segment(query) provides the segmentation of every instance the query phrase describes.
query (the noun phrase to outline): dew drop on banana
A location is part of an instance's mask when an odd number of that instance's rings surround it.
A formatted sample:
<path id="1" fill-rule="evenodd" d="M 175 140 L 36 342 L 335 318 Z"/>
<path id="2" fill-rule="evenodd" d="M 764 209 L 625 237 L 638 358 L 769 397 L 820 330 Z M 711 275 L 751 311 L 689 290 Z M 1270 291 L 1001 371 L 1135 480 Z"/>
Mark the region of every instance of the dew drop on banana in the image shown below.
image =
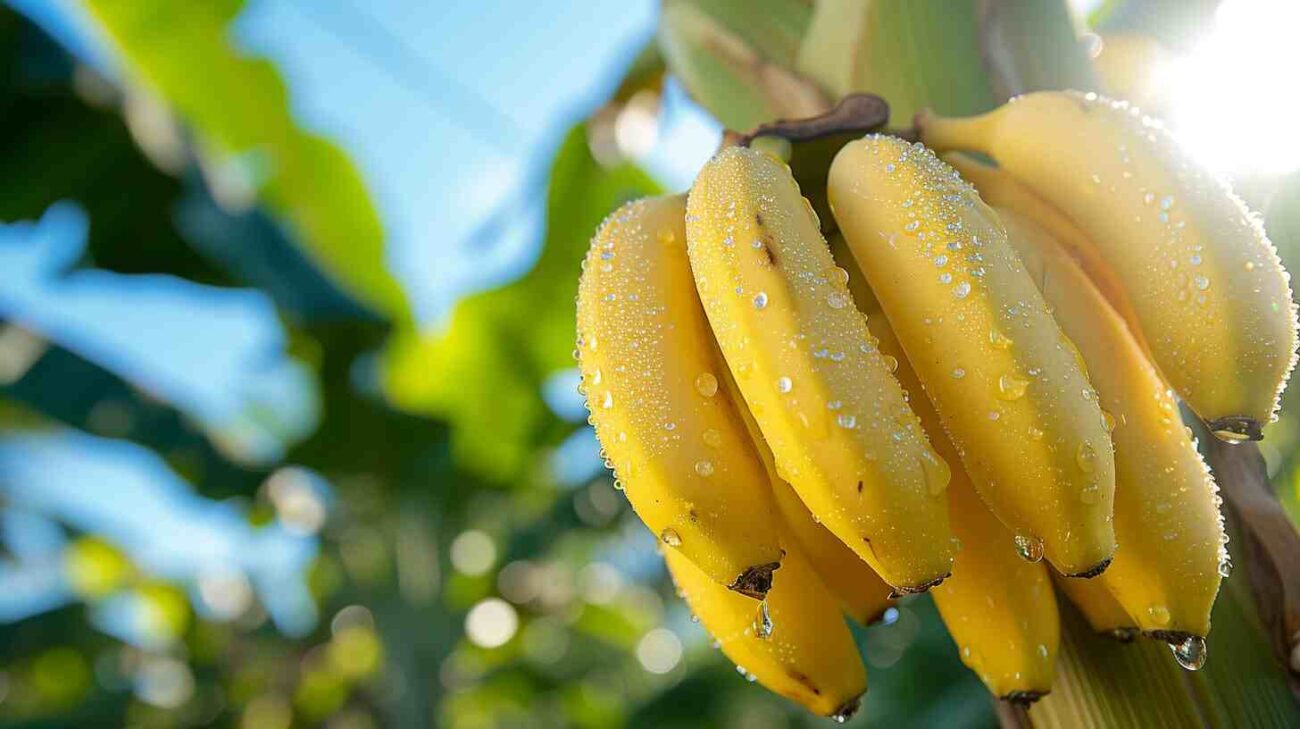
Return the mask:
<path id="1" fill-rule="evenodd" d="M 1166 607 L 1159 605 L 1148 607 L 1148 613 L 1152 621 L 1159 625 L 1167 625 L 1171 618 L 1170 612 Z"/>
<path id="2" fill-rule="evenodd" d="M 786 376 L 781 376 L 776 381 L 776 387 L 779 393 L 789 393 L 792 389 L 792 380 Z"/>
<path id="3" fill-rule="evenodd" d="M 697 376 L 694 383 L 696 389 L 703 397 L 712 397 L 718 392 L 718 382 L 716 377 L 712 373 L 704 372 Z"/>
<path id="4" fill-rule="evenodd" d="M 1042 539 L 1028 535 L 1017 534 L 1014 538 L 1014 541 L 1017 552 L 1021 558 L 1029 562 L 1034 563 L 1040 562 L 1044 556 L 1044 544 Z"/>
<path id="5" fill-rule="evenodd" d="M 768 305 L 768 295 L 764 292 L 759 292 L 753 297 L 752 302 L 755 309 L 762 310 Z"/>
<path id="6" fill-rule="evenodd" d="M 711 428 L 706 430 L 702 433 L 701 438 L 705 445 L 714 448 L 721 446 L 722 442 L 720 431 Z"/>
<path id="7" fill-rule="evenodd" d="M 1020 399 L 1024 394 L 1029 383 L 1028 380 L 1021 378 L 1013 374 L 1007 373 L 1001 376 L 998 381 L 998 394 L 1001 399 L 1011 401 Z"/>
<path id="8" fill-rule="evenodd" d="M 671 528 L 667 528 L 660 532 L 660 540 L 665 544 L 671 547 L 680 547 L 682 543 L 682 540 L 679 534 Z"/>
<path id="9" fill-rule="evenodd" d="M 710 477 L 714 472 L 714 466 L 712 462 L 708 460 L 699 460 L 694 465 L 694 469 L 697 474 L 702 477 Z"/>
<path id="10" fill-rule="evenodd" d="M 1085 473 L 1091 473 L 1095 470 L 1097 456 L 1095 448 L 1087 442 L 1083 442 L 1078 446 L 1075 456 L 1076 463 L 1079 469 Z"/>
<path id="11" fill-rule="evenodd" d="M 769 606 L 767 600 L 760 601 L 758 612 L 753 626 L 753 630 L 755 637 L 764 640 L 771 638 L 774 630 L 774 624 L 771 617 Z"/>

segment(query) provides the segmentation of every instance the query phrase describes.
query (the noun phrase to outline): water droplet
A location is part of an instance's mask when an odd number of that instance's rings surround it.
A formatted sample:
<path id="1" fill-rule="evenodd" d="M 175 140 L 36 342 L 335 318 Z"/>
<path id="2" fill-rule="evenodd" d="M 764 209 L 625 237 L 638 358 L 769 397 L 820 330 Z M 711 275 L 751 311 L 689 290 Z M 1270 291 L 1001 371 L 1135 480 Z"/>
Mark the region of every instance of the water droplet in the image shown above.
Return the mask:
<path id="1" fill-rule="evenodd" d="M 1156 605 L 1148 608 L 1148 613 L 1152 621 L 1161 626 L 1167 625 L 1170 621 L 1171 617 L 1169 610 L 1165 606 Z"/>
<path id="2" fill-rule="evenodd" d="M 718 392 L 718 380 L 712 373 L 705 372 L 698 375 L 694 381 L 694 385 L 697 391 L 704 397 L 712 397 Z"/>
<path id="3" fill-rule="evenodd" d="M 892 373 L 898 369 L 899 363 L 897 359 L 891 355 L 883 355 L 882 359 L 888 371 Z"/>
<path id="4" fill-rule="evenodd" d="M 611 391 L 606 391 L 601 402 L 601 407 L 604 409 L 609 409 L 613 407 L 614 401 Z"/>
<path id="5" fill-rule="evenodd" d="M 702 477 L 710 477 L 714 472 L 714 466 L 710 460 L 699 460 L 694 465 L 694 469 L 696 473 Z"/>
<path id="6" fill-rule="evenodd" d="M 665 528 L 660 534 L 660 540 L 665 544 L 672 547 L 680 547 L 682 543 L 682 540 L 679 534 L 671 528 Z"/>
<path id="7" fill-rule="evenodd" d="M 1178 644 L 1171 644 L 1170 649 L 1180 666 L 1189 671 L 1197 671 L 1203 667 L 1207 659 L 1208 652 L 1205 639 L 1195 636 L 1190 636 Z"/>
<path id="8" fill-rule="evenodd" d="M 945 462 L 927 450 L 922 452 L 918 456 L 926 482 L 929 494 L 935 496 L 943 493 L 948 486 L 951 476 L 950 468 Z"/>
<path id="9" fill-rule="evenodd" d="M 1143 197 L 1143 202 L 1148 205 L 1152 204 L 1155 200 L 1155 195 L 1151 192 L 1146 192 Z"/>
<path id="10" fill-rule="evenodd" d="M 952 369 L 951 376 L 955 379 L 960 379 L 964 378 L 966 374 L 966 369 L 959 367 Z"/>
<path id="11" fill-rule="evenodd" d="M 967 281 L 962 281 L 955 286 L 953 290 L 953 297 L 959 299 L 964 299 L 971 293 L 971 284 Z"/>
<path id="12" fill-rule="evenodd" d="M 1027 434 L 1031 440 L 1038 441 L 1042 439 L 1045 433 L 1040 429 L 1031 425 L 1027 430 Z"/>
<path id="13" fill-rule="evenodd" d="M 770 613 L 768 602 L 764 600 L 760 602 L 758 613 L 753 626 L 753 630 L 755 637 L 763 640 L 767 640 L 772 636 L 774 629 L 774 625 Z"/>
<path id="14" fill-rule="evenodd" d="M 1247 261 L 1244 265 L 1245 270 L 1249 272 L 1255 270 L 1256 264 L 1252 261 Z"/>
<path id="15" fill-rule="evenodd" d="M 856 426 L 856 419 L 854 415 L 843 413 L 837 416 L 837 424 L 841 427 L 847 429 L 854 429 Z"/>
<path id="16" fill-rule="evenodd" d="M 998 381 L 998 394 L 1001 399 L 1011 401 L 1019 399 L 1024 395 L 1029 383 L 1028 381 L 1010 373 L 1006 373 L 1001 376 Z"/>
<path id="17" fill-rule="evenodd" d="M 839 400 L 832 400 L 827 402 L 827 408 L 830 410 L 837 410 L 841 408 L 843 403 Z"/>
<path id="18" fill-rule="evenodd" d="M 850 277 L 849 272 L 845 269 L 838 266 L 834 268 L 834 277 L 840 284 L 845 285 L 849 284 Z"/>
<path id="19" fill-rule="evenodd" d="M 939 274 L 938 279 L 939 282 L 946 285 L 951 283 L 953 279 L 951 273 L 945 272 Z"/>
<path id="20" fill-rule="evenodd" d="M 1044 545 L 1042 540 L 1033 536 L 1017 534 L 1014 538 L 1015 547 L 1017 552 L 1021 558 L 1029 562 L 1034 563 L 1040 562 L 1043 558 L 1044 554 Z"/>
<path id="21" fill-rule="evenodd" d="M 764 309 L 767 305 L 768 301 L 768 295 L 764 292 L 758 292 L 753 298 L 752 302 L 755 309 L 760 310 Z"/>
<path id="22" fill-rule="evenodd" d="M 1078 468 L 1085 473 L 1091 473 L 1095 470 L 1097 457 L 1095 448 L 1085 440 L 1079 444 L 1076 451 L 1075 458 Z"/>
<path id="23" fill-rule="evenodd" d="M 1013 344 L 1013 340 L 998 330 L 996 329 L 990 329 L 988 335 L 990 345 L 997 349 L 1003 350 L 1007 349 Z"/>
<path id="24" fill-rule="evenodd" d="M 1194 254 L 1190 256 L 1189 261 L 1193 265 L 1201 265 L 1203 259 L 1200 254 Z"/>
<path id="25" fill-rule="evenodd" d="M 949 260 L 947 255 L 941 254 L 936 256 L 933 260 L 935 267 L 941 267 L 946 266 Z"/>
<path id="26" fill-rule="evenodd" d="M 719 447 L 722 442 L 722 438 L 720 432 L 711 428 L 704 431 L 701 436 L 702 440 L 707 446 L 715 448 Z"/>
<path id="27" fill-rule="evenodd" d="M 786 376 L 781 376 L 776 381 L 776 387 L 779 393 L 789 393 L 792 388 L 792 380 Z"/>
<path id="28" fill-rule="evenodd" d="M 1117 425 L 1116 420 L 1107 410 L 1101 410 L 1101 413 L 1104 426 L 1108 432 L 1113 433 Z"/>
<path id="29" fill-rule="evenodd" d="M 1101 497 L 1101 490 L 1099 484 L 1094 482 L 1086 485 L 1080 490 L 1079 495 L 1080 501 L 1085 504 L 1093 505 L 1099 502 Z"/>
<path id="30" fill-rule="evenodd" d="M 1049 655 L 1049 651 L 1048 647 L 1044 644 L 1040 643 L 1037 647 L 1037 652 L 1040 658 L 1046 659 Z"/>
<path id="31" fill-rule="evenodd" d="M 1205 291 L 1210 287 L 1210 282 L 1208 278 L 1199 274 L 1193 279 L 1193 283 L 1198 290 Z"/>
<path id="32" fill-rule="evenodd" d="M 848 298 L 844 293 L 837 291 L 833 291 L 828 294 L 826 299 L 827 305 L 834 309 L 841 309 L 848 305 Z"/>

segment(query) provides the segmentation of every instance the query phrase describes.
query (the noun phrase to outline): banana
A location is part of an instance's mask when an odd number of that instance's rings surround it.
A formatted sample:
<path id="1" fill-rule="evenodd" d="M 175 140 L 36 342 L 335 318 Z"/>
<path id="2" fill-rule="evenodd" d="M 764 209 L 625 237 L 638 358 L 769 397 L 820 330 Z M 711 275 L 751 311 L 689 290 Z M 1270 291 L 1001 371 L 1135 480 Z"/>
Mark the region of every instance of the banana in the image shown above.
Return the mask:
<path id="1" fill-rule="evenodd" d="M 952 576 L 930 593 L 960 651 L 961 661 L 974 671 L 994 695 L 1015 703 L 1029 704 L 1048 693 L 1053 683 L 1060 633 L 1059 617 L 1048 571 L 1043 564 L 1025 561 L 1017 554 L 1012 535 L 979 499 L 963 468 L 954 468 L 948 489 L 951 526 L 961 545 L 956 554 Z M 859 294 L 857 301 L 867 316 L 870 330 L 878 339 L 879 351 L 900 361 L 896 374 L 939 454 L 954 463 L 960 463 L 955 450 L 944 434 L 941 425 L 884 314 L 874 307 L 874 297 L 856 267 L 846 267 L 851 273 L 850 289 Z"/>
<path id="2" fill-rule="evenodd" d="M 579 358 L 584 389 L 597 435 L 636 513 L 663 543 L 682 553 L 713 579 L 748 597 L 762 599 L 782 558 L 776 512 L 765 484 L 766 473 L 735 404 L 719 386 L 724 368 L 696 294 L 685 247 L 684 196 L 640 200 L 625 205 L 606 219 L 594 238 L 586 258 L 578 295 Z"/>
<path id="3" fill-rule="evenodd" d="M 999 210 L 1010 241 L 1051 307 L 1058 323 L 1083 356 L 1104 411 L 1109 414 L 1116 462 L 1115 531 L 1120 547 L 1111 566 L 1099 579 L 1146 634 L 1179 645 L 1191 638 L 1202 641 L 1209 632 L 1211 609 L 1219 589 L 1221 566 L 1226 561 L 1225 540 L 1217 490 L 1188 430 L 1182 424 L 1175 399 L 1147 359 L 1125 325 L 1084 273 L 1044 230 L 1011 210 Z"/>
<path id="4" fill-rule="evenodd" d="M 1136 624 L 1112 594 L 1104 581 L 1062 577 L 1056 576 L 1056 584 L 1082 614 L 1089 625 L 1096 632 L 1123 642 L 1132 641 L 1140 631 Z"/>
<path id="5" fill-rule="evenodd" d="M 843 722 L 858 709 L 860 697 L 867 689 L 865 668 L 836 602 L 797 549 L 791 545 L 761 608 L 749 599 L 722 588 L 679 551 L 666 550 L 664 556 L 679 593 L 741 674 L 817 713 Z"/>
<path id="6" fill-rule="evenodd" d="M 788 167 L 777 159 L 740 146 L 722 150 L 702 170 L 688 196 L 687 246 L 703 306 L 734 378 L 775 458 L 779 474 L 790 483 L 813 514 L 900 593 L 921 592 L 943 580 L 951 570 L 952 548 L 943 493 L 949 478 L 948 465 L 935 454 L 884 358 L 869 345 L 866 325 L 845 288 L 846 271 L 835 266 L 810 205 L 801 195 Z"/>
<path id="7" fill-rule="evenodd" d="M 1073 346 L 1061 333 L 1034 284 L 1008 244 L 1001 223 L 967 183 L 925 148 L 883 135 L 870 135 L 841 148 L 830 169 L 827 193 L 839 227 L 904 348 L 981 498 L 1014 534 L 1017 546 L 1027 559 L 1047 558 L 1064 575 L 1092 576 L 1104 571 L 1113 556 L 1115 542 L 1111 519 L 1114 478 L 1112 446 L 1094 392 Z"/>
<path id="8" fill-rule="evenodd" d="M 1123 285 L 1132 303 L 1157 368 L 1216 436 L 1229 441 L 1262 438 L 1261 426 L 1273 418 L 1287 377 L 1295 363 L 1297 324 L 1288 277 L 1256 216 L 1223 183 L 1180 150 L 1167 130 L 1126 103 L 1075 91 L 1030 93 L 984 115 L 956 120 L 923 113 L 916 120 L 923 142 L 938 150 L 966 149 L 982 152 L 1062 212 L 1081 229 Z"/>
<path id="9" fill-rule="evenodd" d="M 1140 321 L 1122 285 L 1091 243 L 1073 222 L 1027 187 L 1001 169 L 979 161 L 967 153 L 950 152 L 939 156 L 960 173 L 963 178 L 975 186 L 982 200 L 996 209 L 1014 211 L 1046 231 L 1075 258 L 1097 288 L 1128 324 L 1132 334 L 1150 358 L 1150 349 L 1142 338 Z"/>
<path id="10" fill-rule="evenodd" d="M 878 621 L 892 604 L 893 590 L 870 567 L 865 561 L 814 519 L 792 488 L 781 479 L 773 479 L 772 488 L 776 503 L 792 538 L 810 563 L 822 582 L 839 603 L 844 612 L 861 625 L 867 625 Z"/>

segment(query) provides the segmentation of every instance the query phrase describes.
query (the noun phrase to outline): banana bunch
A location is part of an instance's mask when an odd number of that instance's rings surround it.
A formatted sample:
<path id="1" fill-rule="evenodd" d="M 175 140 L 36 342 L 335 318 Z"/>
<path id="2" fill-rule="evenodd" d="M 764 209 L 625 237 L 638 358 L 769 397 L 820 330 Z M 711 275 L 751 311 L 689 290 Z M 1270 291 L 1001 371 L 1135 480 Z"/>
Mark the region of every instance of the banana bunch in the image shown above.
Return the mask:
<path id="1" fill-rule="evenodd" d="M 1231 567 L 1215 484 L 1178 412 L 1180 401 L 1229 443 L 1261 438 L 1296 358 L 1297 326 L 1288 277 L 1255 217 L 1225 186 L 1182 155 L 1159 125 L 1119 102 L 1068 91 L 1029 94 L 984 116 L 962 119 L 918 116 L 919 143 L 873 133 L 842 146 L 826 174 L 826 198 L 835 220 L 824 226 L 782 158 L 744 146 L 725 147 L 702 169 L 688 195 L 635 201 L 614 212 L 598 230 L 584 263 L 578 302 L 578 348 L 583 390 L 605 457 L 638 515 L 655 534 L 680 594 L 744 675 L 820 714 L 845 720 L 866 688 L 866 673 L 842 615 L 870 624 L 902 596 L 929 590 L 967 665 L 1003 700 L 1027 703 L 1051 691 L 1059 640 L 1058 591 L 1101 633 L 1128 641 L 1139 634 L 1169 643 L 1179 663 L 1192 671 L 1203 665 L 1214 597 Z"/>

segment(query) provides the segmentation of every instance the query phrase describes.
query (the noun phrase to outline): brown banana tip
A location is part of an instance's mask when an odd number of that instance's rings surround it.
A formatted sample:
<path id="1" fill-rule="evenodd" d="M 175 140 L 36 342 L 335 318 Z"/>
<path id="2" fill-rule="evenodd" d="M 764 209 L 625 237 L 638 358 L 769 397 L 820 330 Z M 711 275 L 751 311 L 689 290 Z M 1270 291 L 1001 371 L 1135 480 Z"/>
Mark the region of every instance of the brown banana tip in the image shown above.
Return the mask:
<path id="1" fill-rule="evenodd" d="M 1151 630 L 1141 633 L 1146 637 L 1161 641 L 1175 646 L 1180 645 L 1192 638 L 1197 638 L 1203 640 L 1203 636 L 1187 631 L 1165 630 Z"/>
<path id="2" fill-rule="evenodd" d="M 1050 690 L 1036 691 L 1030 689 L 1025 691 L 1014 691 L 1000 697 L 1004 701 L 1024 708 L 1028 707 L 1050 693 Z"/>
<path id="3" fill-rule="evenodd" d="M 1262 425 L 1258 420 L 1245 416 L 1227 416 L 1207 422 L 1207 427 L 1216 438 L 1230 444 L 1238 444 L 1248 441 L 1259 441 L 1263 440 Z"/>
<path id="4" fill-rule="evenodd" d="M 845 723 L 855 715 L 859 710 L 861 706 L 861 696 L 852 699 L 846 702 L 832 712 L 828 717 L 837 723 Z"/>
<path id="5" fill-rule="evenodd" d="M 1064 576 L 1068 578 L 1088 579 L 1096 577 L 1102 574 L 1111 564 L 1113 557 L 1109 557 L 1096 565 L 1079 573 L 1065 574 Z"/>
<path id="6" fill-rule="evenodd" d="M 930 581 L 914 586 L 893 586 L 889 599 L 896 599 L 902 596 L 918 594 L 924 593 L 937 586 L 951 576 L 951 572 L 942 575 Z"/>
<path id="7" fill-rule="evenodd" d="M 780 562 L 772 562 L 766 564 L 748 567 L 728 588 L 753 599 L 762 600 L 771 588 L 773 579 L 773 574 L 780 566 Z"/>

